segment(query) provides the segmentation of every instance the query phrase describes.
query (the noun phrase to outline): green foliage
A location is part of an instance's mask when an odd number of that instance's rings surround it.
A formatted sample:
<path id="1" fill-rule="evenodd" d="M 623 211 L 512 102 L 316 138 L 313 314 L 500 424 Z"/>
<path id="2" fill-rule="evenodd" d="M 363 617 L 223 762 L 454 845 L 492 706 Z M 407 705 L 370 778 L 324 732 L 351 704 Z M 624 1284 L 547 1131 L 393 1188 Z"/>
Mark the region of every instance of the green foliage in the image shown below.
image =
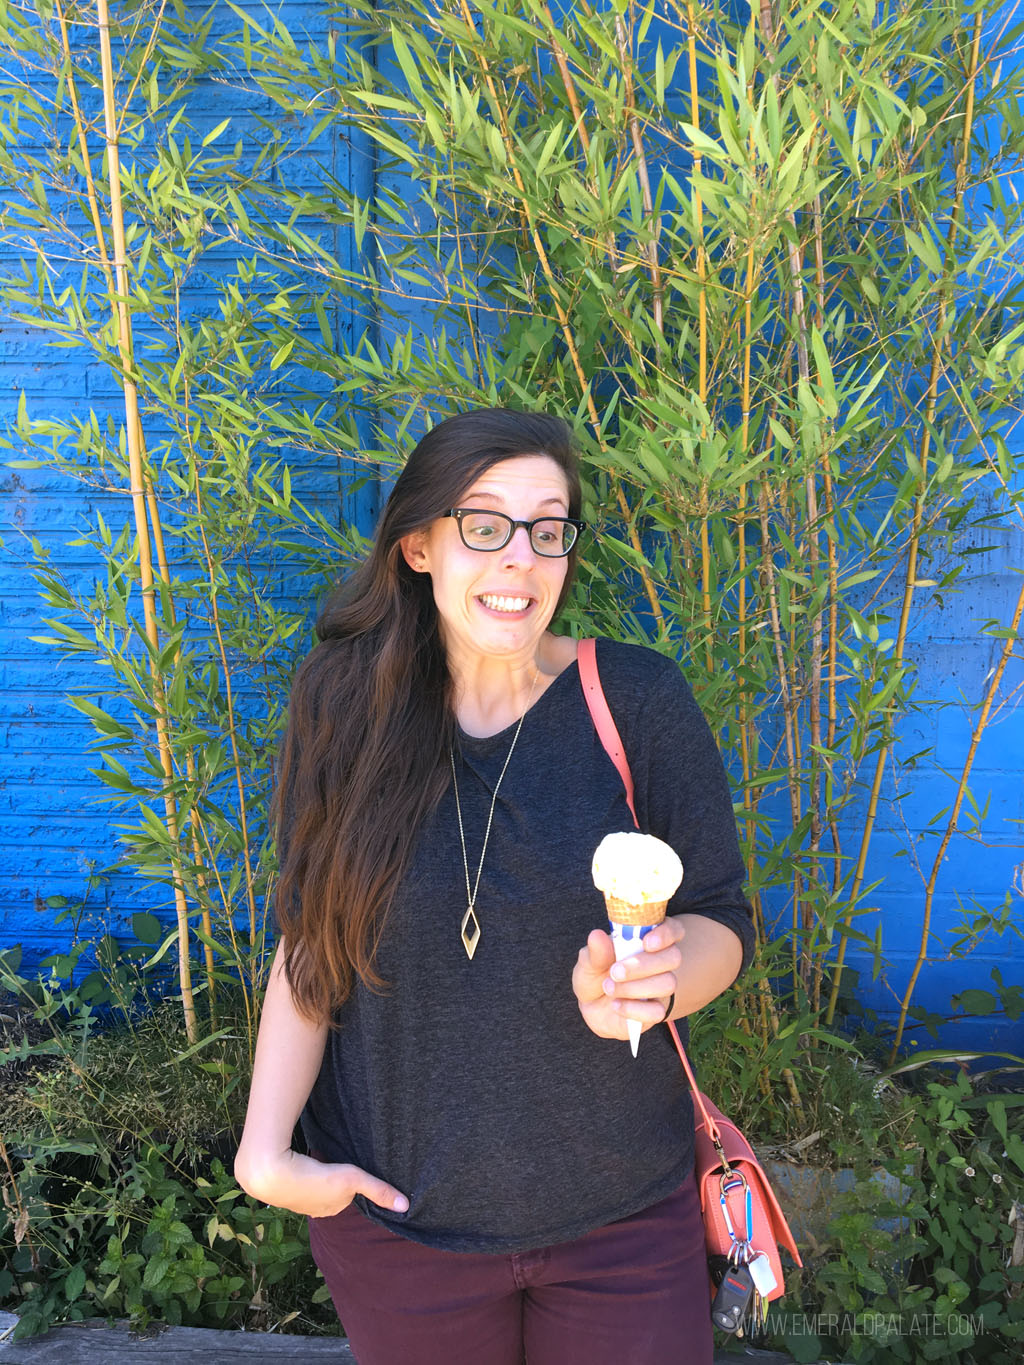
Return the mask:
<path id="1" fill-rule="evenodd" d="M 19 1161 L 17 1190 L 29 1216 L 21 1229 L 14 1223 L 1 1238 L 7 1270 L 2 1273 L 4 1304 L 19 1314 L 18 1337 L 38 1333 L 55 1322 L 100 1317 L 128 1320 L 138 1328 L 153 1320 L 179 1325 L 267 1329 L 297 1320 L 306 1331 L 331 1330 L 332 1309 L 319 1307 L 327 1296 L 310 1257 L 305 1221 L 285 1211 L 257 1206 L 239 1189 L 218 1158 L 205 1164 L 205 1174 L 182 1163 L 181 1145 L 155 1144 L 136 1153 L 118 1154 L 83 1140 L 66 1145 L 37 1146 Z"/>
<path id="2" fill-rule="evenodd" d="M 240 1190 L 228 1171 L 241 1125 L 248 1062 L 244 1028 L 221 1028 L 198 1048 L 187 1046 L 179 1007 L 175 1002 L 98 1019 L 91 999 L 53 976 L 43 990 L 7 971 L 3 979 L 12 992 L 0 1000 L 0 1019 L 9 1021 L 0 1054 L 0 1089 L 5 1117 L 0 1152 L 0 1183 L 8 1216 L 0 1233 L 0 1300 L 19 1315 L 18 1337 L 43 1331 L 52 1323 L 98 1317 L 126 1319 L 139 1328 L 154 1320 L 176 1324 L 268 1330 L 293 1322 L 292 1330 L 322 1333 L 338 1330 L 325 1288 L 312 1262 L 304 1218 L 257 1204 Z M 223 1004 L 232 1006 L 244 1017 L 244 1000 L 238 988 Z"/>
<path id="3" fill-rule="evenodd" d="M 895 1197 L 880 1198 L 878 1185 L 863 1180 L 847 1195 L 840 1195 L 827 1246 L 820 1247 L 808 1272 L 803 1315 L 787 1300 L 788 1315 L 778 1315 L 779 1338 L 801 1361 L 835 1357 L 871 1365 L 895 1362 L 955 1361 L 962 1365 L 1009 1365 L 1020 1358 L 1024 1333 L 1024 1263 L 1013 1248 L 1024 1188 L 1024 1123 L 1014 1095 L 987 1094 L 963 1072 L 950 1080 L 931 1080 L 902 1104 L 901 1142 L 879 1152 L 882 1167 L 898 1182 Z"/>
<path id="4" fill-rule="evenodd" d="M 19 1336 L 58 1322 L 105 1316 L 144 1325 L 149 1321 L 315 1332 L 335 1330 L 325 1288 L 311 1265 L 303 1219 L 257 1205 L 242 1194 L 226 1170 L 242 1118 L 237 1080 L 247 1069 L 243 1029 L 224 1030 L 199 1049 L 189 1046 L 175 1002 L 99 1023 L 92 1003 L 53 977 L 45 989 L 8 971 L 4 979 L 17 996 L 0 1003 L 0 1016 L 18 1021 L 20 1040 L 0 1049 L 0 1094 L 4 1106 L 7 1168 L 0 1178 L 9 1219 L 0 1236 L 0 1300 L 20 1316 Z M 880 1075 L 867 1040 L 831 1039 L 819 1028 L 806 1047 L 792 1041 L 814 1025 L 810 1015 L 788 1020 L 768 1056 L 757 1055 L 755 1036 L 734 1025 L 725 999 L 697 1021 L 692 1052 L 701 1083 L 757 1140 L 759 1149 L 856 1176 L 852 1190 L 834 1195 L 832 1222 L 821 1237 L 801 1237 L 806 1269 L 789 1274 L 786 1297 L 769 1316 L 767 1343 L 789 1349 L 797 1360 L 1010 1363 L 1019 1353 L 1024 1327 L 1024 1264 L 1011 1264 L 1016 1230 L 1009 1217 L 1024 1221 L 1024 1108 L 1005 1071 L 939 1076 L 931 1063 L 913 1074 L 920 1088 L 909 1091 Z M 800 1117 L 757 1088 L 764 1068 L 775 1074 L 791 1065 L 804 1106 Z M 10 1081 L 11 1062 L 30 1069 Z"/>
<path id="5" fill-rule="evenodd" d="M 726 993 L 690 1021 L 690 1055 L 701 1086 L 763 1149 L 792 1154 L 801 1162 L 825 1160 L 830 1167 L 857 1166 L 867 1174 L 875 1154 L 865 1155 L 865 1134 L 878 1132 L 896 1121 L 898 1092 L 881 1078 L 876 1041 L 869 1036 L 850 1037 L 822 1027 L 813 1010 L 788 1009 L 775 1029 L 758 1030 L 736 1012 L 735 996 Z M 785 953 L 785 944 L 771 943 L 749 971 L 748 989 L 758 992 L 761 976 L 770 977 Z M 784 1085 L 787 1075 L 794 1078 L 791 1088 Z"/>

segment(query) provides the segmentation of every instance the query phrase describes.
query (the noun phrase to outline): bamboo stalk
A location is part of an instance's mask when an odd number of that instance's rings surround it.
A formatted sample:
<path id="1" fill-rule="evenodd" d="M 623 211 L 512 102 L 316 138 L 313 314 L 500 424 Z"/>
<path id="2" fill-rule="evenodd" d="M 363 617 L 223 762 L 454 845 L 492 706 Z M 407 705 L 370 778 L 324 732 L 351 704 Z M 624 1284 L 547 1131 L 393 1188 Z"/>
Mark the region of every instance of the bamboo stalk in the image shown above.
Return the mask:
<path id="1" fill-rule="evenodd" d="M 889 1059 L 889 1065 L 893 1064 L 897 1057 L 914 989 L 923 966 L 926 961 L 935 889 L 948 846 L 957 830 L 959 817 L 969 778 L 982 735 L 987 725 L 993 703 L 1009 660 L 1014 656 L 1018 642 L 1016 638 L 1024 612 L 1024 587 L 1018 596 L 1010 628 L 1014 633 L 1014 637 L 1005 639 L 998 664 L 991 677 L 977 727 L 974 731 L 959 782 L 954 802 L 927 882 L 920 943 L 917 957 L 902 1000 L 895 1036 Z"/>
<path id="2" fill-rule="evenodd" d="M 937 406 L 948 304 L 947 294 L 952 272 L 949 262 L 953 257 L 966 180 L 966 168 L 974 117 L 974 89 L 979 67 L 983 11 L 975 15 L 960 161 L 957 166 L 954 199 L 946 241 L 946 257 L 939 286 L 939 310 L 930 368 L 922 435 L 919 450 L 920 479 L 912 516 L 903 597 L 893 656 L 893 668 L 902 669 L 911 605 L 916 585 L 918 552 L 926 502 L 931 435 Z M 883 741 L 877 757 L 868 812 L 862 836 L 857 866 L 843 923 L 848 932 L 860 893 L 876 818 L 883 773 L 894 742 L 892 705 L 890 701 L 883 719 Z M 826 1020 L 831 1024 L 837 1004 L 848 936 L 844 931 L 840 938 Z M 929 901 L 926 916 L 931 913 Z"/>
<path id="3" fill-rule="evenodd" d="M 810 654 L 811 660 L 808 706 L 808 724 L 810 735 L 808 802 L 811 823 L 809 844 L 814 880 L 818 881 L 823 824 L 821 806 L 822 780 L 822 717 L 821 710 L 823 638 L 821 605 L 812 605 Z M 795 214 L 789 209 L 785 215 L 793 233 L 787 243 L 799 379 L 809 385 L 810 372 L 803 270 Z M 813 595 L 820 574 L 819 519 L 816 463 L 811 461 L 804 479 L 807 531 L 808 566 Z M 802 934 L 800 975 L 810 994 L 814 1009 L 820 990 L 820 973 L 815 972 L 811 941 L 814 924 L 814 908 L 805 900 L 798 918 Z M 824 270 L 820 194 L 815 197 L 814 230 L 819 317 L 824 317 Z M 764 45 L 773 60 L 776 52 L 776 25 L 770 0 L 759 0 L 759 13 Z M 823 444 L 819 457 L 823 465 L 827 464 L 828 453 Z M 778 78 L 773 72 L 769 78 L 777 93 L 779 89 Z"/>
<path id="4" fill-rule="evenodd" d="M 834 773 L 832 756 L 838 723 L 837 676 L 838 669 L 839 599 L 837 550 L 833 537 L 826 534 L 828 619 L 827 632 L 827 730 L 823 763 L 826 775 L 826 788 L 824 812 L 833 845 L 832 901 L 837 904 L 842 882 L 842 854 L 838 823 L 831 815 Z M 825 279 L 821 196 L 816 194 L 814 201 L 817 315 L 822 322 L 825 316 Z M 822 460 L 822 478 L 826 526 L 834 525 L 835 511 L 834 490 L 830 460 L 826 451 Z M 813 996 L 815 1013 L 819 1011 L 824 967 L 824 955 L 819 953 L 815 965 Z"/>
<path id="5" fill-rule="evenodd" d="M 696 268 L 698 287 L 698 394 L 702 407 L 706 411 L 708 375 L 707 354 L 708 348 L 707 325 L 706 258 L 703 228 L 703 207 L 701 195 L 693 180 L 702 172 L 702 154 L 694 143 L 690 148 L 692 160 L 691 187 L 696 245 Z M 701 570 L 701 597 L 706 667 L 709 677 L 713 671 L 711 600 L 711 551 L 708 526 L 710 512 L 708 479 L 704 478 L 699 485 L 699 503 Z M 696 44 L 696 18 L 694 6 L 687 3 L 687 46 L 691 123 L 694 128 L 699 128 L 700 118 Z M 702 442 L 708 438 L 707 428 L 702 425 L 700 436 Z"/>
<path id="6" fill-rule="evenodd" d="M 65 64 L 65 75 L 80 152 L 99 259 L 113 307 L 116 286 L 107 251 L 93 172 L 86 128 L 77 89 L 65 15 L 61 0 L 56 0 L 55 6 L 59 24 Z M 169 603 L 172 627 L 175 620 L 171 584 L 158 506 L 149 474 L 144 435 L 140 422 L 138 436 L 142 457 L 145 497 L 157 553 L 157 561 Z M 209 943 L 204 943 L 204 951 L 209 999 L 213 1001 L 215 990 L 213 954 Z M 193 849 L 197 865 L 200 861 L 195 829 L 199 818 L 198 811 L 193 807 L 191 814 L 193 829 Z M 186 752 L 186 765 L 190 782 L 195 780 L 194 756 L 190 747 Z M 203 902 L 203 926 L 208 937 L 213 937 L 208 906 Z M 130 347 L 120 353 L 126 369 L 130 368 Z M 146 53 L 150 53 L 155 42 L 155 29 Z M 197 878 L 201 894 L 204 878 L 200 872 Z M 162 16 L 166 4 L 162 1 L 156 23 Z M 216 1024 L 211 1010 L 211 1021 Z"/>
<path id="7" fill-rule="evenodd" d="M 759 491 L 759 508 L 762 542 L 762 569 L 780 692 L 780 701 L 784 724 L 784 738 L 787 760 L 787 789 L 789 796 L 793 829 L 797 827 L 801 818 L 800 797 L 796 776 L 799 770 L 797 720 L 797 710 L 782 640 L 781 612 L 779 608 L 768 513 L 769 497 L 767 477 L 762 475 Z M 793 992 L 798 990 L 799 976 L 796 952 L 797 937 L 794 933 L 793 948 Z M 799 865 L 795 864 L 794 916 L 796 916 L 800 896 Z M 798 926 L 794 918 L 794 931 Z"/>
<path id="8" fill-rule="evenodd" d="M 217 890 L 234 961 L 240 965 L 244 960 L 234 921 L 232 901 L 204 823 L 201 817 L 193 823 L 193 833 L 196 841 L 202 845 L 201 853 L 197 857 L 197 862 L 202 861 L 202 854 L 205 854 L 205 865 L 209 870 L 212 883 Z M 246 1016 L 248 1052 L 251 1065 L 255 1045 L 256 1007 L 246 984 L 246 974 L 239 965 L 238 980 Z M 255 982 L 255 970 L 252 975 Z"/>
<path id="9" fill-rule="evenodd" d="M 234 960 L 240 964 L 243 960 L 232 911 L 232 903 L 204 826 L 200 822 L 198 833 L 204 843 L 209 867 L 220 896 L 225 918 L 226 930 L 231 944 Z M 254 1056 L 256 1036 L 257 1010 L 246 984 L 246 974 L 239 968 L 238 978 L 246 1019 L 248 1057 L 251 1066 Z"/>
<path id="10" fill-rule="evenodd" d="M 747 286 L 745 291 L 744 322 L 745 339 L 744 358 L 742 431 L 742 447 L 745 459 L 749 442 L 752 325 L 751 311 L 756 279 L 753 244 L 747 254 Z M 753 850 L 756 833 L 753 804 L 749 785 L 752 777 L 749 731 L 751 727 L 747 699 L 744 693 L 740 701 L 741 756 L 745 781 L 743 799 L 746 820 L 748 844 Z M 740 572 L 739 593 L 740 659 L 745 658 L 746 648 L 745 517 L 747 484 L 745 480 L 740 489 L 740 517 L 738 521 L 740 533 Z M 758 983 L 756 997 L 758 1008 L 759 1030 L 763 1044 L 767 1047 L 769 1027 L 776 1038 L 782 1028 L 769 981 L 763 979 Z M 803 1108 L 794 1073 L 787 1067 L 781 1072 L 797 1115 L 802 1116 Z M 763 909 L 759 896 L 754 898 L 755 926 L 761 942 L 767 937 Z M 777 605 L 774 600 L 774 585 L 769 572 L 769 598 L 777 620 Z M 764 1094 L 770 1093 L 770 1079 L 762 1073 L 761 1088 Z M 765 518 L 762 518 L 762 535 L 765 535 Z M 776 631 L 776 642 L 781 638 Z"/>
<path id="11" fill-rule="evenodd" d="M 171 579 L 159 509 L 149 472 L 144 437 L 141 442 L 144 464 L 144 480 L 146 499 L 157 557 L 158 570 L 166 591 L 170 618 L 169 625 L 173 628 L 176 623 L 176 616 L 171 588 Z M 199 842 L 200 814 L 194 802 L 190 810 L 191 841 L 195 868 L 196 892 L 200 903 L 203 929 L 207 940 L 212 939 L 213 931 Z M 216 994 L 215 965 L 211 943 L 206 941 L 202 943 L 207 984 L 211 1028 L 216 1028 L 215 998 Z M 191 786 L 195 788 L 197 777 L 193 746 L 189 745 L 185 751 L 186 776 Z M 175 653 L 175 664 L 181 660 L 180 647 Z"/>
<path id="12" fill-rule="evenodd" d="M 554 56 L 573 115 L 575 128 L 579 137 L 585 160 L 589 162 L 591 142 L 589 133 L 565 52 L 559 41 L 559 32 L 549 5 L 545 2 L 542 6 L 542 11 L 549 28 L 549 38 Z M 609 231 L 604 239 L 610 266 L 614 275 L 618 262 L 618 250 L 613 232 Z"/>
<path id="13" fill-rule="evenodd" d="M 769 494 L 767 476 L 762 476 L 759 492 L 759 511 L 763 549 L 762 566 L 766 589 L 772 638 L 775 650 L 784 725 L 785 743 L 790 774 L 789 788 L 792 818 L 795 826 L 799 823 L 800 815 L 798 793 L 794 786 L 792 775 L 796 770 L 797 762 L 796 756 L 795 709 L 782 640 L 782 630 L 774 566 L 771 550 L 772 545 L 768 512 Z"/>
<path id="14" fill-rule="evenodd" d="M 622 19 L 617 16 L 615 20 L 616 37 L 621 59 L 624 82 L 628 125 L 638 171 L 644 210 L 651 224 L 651 238 L 647 245 L 647 256 L 653 294 L 653 311 L 657 349 L 659 356 L 664 332 L 664 299 L 658 248 L 658 240 L 660 233 L 660 220 L 655 216 L 646 156 L 636 110 L 631 56 Z"/>
<path id="15" fill-rule="evenodd" d="M 516 151 L 504 107 L 485 55 L 481 50 L 478 55 L 488 90 L 499 117 L 500 131 L 507 158 L 520 199 L 528 235 L 550 291 L 560 330 L 582 393 L 585 397 L 589 417 L 599 448 L 604 455 L 608 453 L 590 383 L 585 374 L 576 344 L 569 317 L 560 299 L 556 279 L 533 213 L 516 157 Z M 643 561 L 643 551 L 639 536 L 630 518 L 630 511 L 618 478 L 611 474 L 616 497 L 630 542 L 639 559 Z M 664 614 L 653 583 L 643 563 L 637 566 L 651 610 L 660 630 L 665 630 Z M 470 32 L 476 32 L 467 0 L 460 0 L 463 17 Z"/>
<path id="16" fill-rule="evenodd" d="M 549 28 L 551 45 L 573 115 L 574 123 L 584 149 L 584 154 L 589 154 L 589 135 L 570 70 L 565 52 L 558 39 L 558 29 L 549 4 L 544 2 L 541 9 Z"/>
<path id="17" fill-rule="evenodd" d="M 202 494 L 202 483 L 190 433 L 190 424 L 186 423 L 190 462 L 194 473 L 197 520 L 209 582 L 211 618 L 217 641 L 224 685 L 228 724 L 227 729 L 232 755 L 232 764 L 238 797 L 241 840 L 245 870 L 245 887 L 249 918 L 249 945 L 255 948 L 257 913 L 255 899 L 255 878 L 251 860 L 247 818 L 247 806 L 241 756 L 238 748 L 236 718 L 231 671 L 227 655 L 217 598 L 216 568 L 206 532 Z M 185 378 L 186 395 L 189 390 L 189 380 Z"/>
<path id="18" fill-rule="evenodd" d="M 150 646 L 150 668 L 159 752 L 164 779 L 164 808 L 171 849 L 178 932 L 179 979 L 187 1038 L 191 1044 L 197 1040 L 196 1012 L 191 982 L 188 913 L 181 872 L 177 810 L 172 788 L 174 773 L 165 694 L 159 664 L 160 635 L 156 616 L 151 544 L 148 524 L 140 433 L 141 427 L 137 388 L 132 377 L 132 328 L 127 302 L 129 290 L 123 207 L 121 198 L 119 145 L 112 62 L 108 0 L 96 0 L 109 187 L 119 345 L 122 361 L 126 432 L 132 501 L 138 545 L 141 590 L 146 636 Z"/>
<path id="19" fill-rule="evenodd" d="M 818 606 L 812 616 L 812 671 L 810 696 L 811 774 L 809 801 L 811 816 L 810 847 L 816 883 L 820 883 L 820 856 L 824 825 L 822 809 L 822 769 L 831 777 L 831 760 L 822 753 L 822 722 L 821 707 L 823 638 L 822 609 Z M 815 300 L 819 331 L 824 327 L 825 309 L 824 253 L 821 198 L 820 193 L 815 195 L 812 206 L 815 264 Z M 820 561 L 816 466 L 812 466 L 807 478 L 808 496 L 808 538 L 810 581 L 817 588 L 820 569 Z M 817 1014 L 820 1007 L 823 963 L 820 951 L 815 952 L 812 959 L 808 940 L 806 962 L 806 978 L 813 1012 Z M 827 595 L 831 607 L 835 605 L 835 548 L 831 537 L 825 536 L 828 569 L 826 573 Z M 831 489 L 828 440 L 823 436 L 819 457 L 827 489 Z M 809 937 L 812 926 L 809 919 L 810 907 L 806 907 L 805 930 Z M 834 637 L 829 635 L 830 659 L 835 643 Z M 816 364 L 816 379 L 821 387 L 820 368 Z M 823 430 L 830 432 L 831 422 L 826 419 Z"/>
<path id="20" fill-rule="evenodd" d="M 691 185 L 697 253 L 699 355 L 698 390 L 702 403 L 707 399 L 707 321 L 706 298 L 706 260 L 703 233 L 703 207 L 700 192 L 692 185 L 692 177 L 702 173 L 702 154 L 696 145 L 690 147 L 693 164 Z M 696 48 L 696 18 L 693 4 L 687 4 L 687 38 L 689 87 L 692 125 L 699 129 L 699 95 Z"/>
<path id="21" fill-rule="evenodd" d="M 794 833 L 803 817 L 803 789 L 800 781 L 804 770 L 803 731 L 800 723 L 802 688 L 796 643 L 798 636 L 795 624 L 800 609 L 800 587 L 791 581 L 787 588 L 790 607 L 789 637 L 792 646 L 787 656 L 782 652 L 781 639 L 776 640 L 779 676 L 786 679 L 788 703 L 791 709 L 791 748 L 787 748 L 786 769 Z M 803 974 L 805 937 L 803 933 L 804 872 L 799 857 L 794 857 L 792 867 L 792 927 L 791 950 L 794 999 L 799 997 Z M 790 482 L 780 478 L 779 499 L 781 516 L 788 524 L 795 542 L 798 513 Z M 793 385 L 793 360 L 797 353 L 797 340 L 793 338 L 788 345 L 781 369 L 784 378 L 782 390 L 791 394 Z"/>
<path id="22" fill-rule="evenodd" d="M 747 251 L 744 299 L 744 337 L 742 393 L 741 461 L 747 462 L 750 439 L 752 352 L 752 299 L 756 284 L 754 245 L 751 241 Z M 746 522 L 748 495 L 748 482 L 745 478 L 739 487 L 737 525 L 739 578 L 738 587 L 738 652 L 741 662 L 746 660 L 747 644 Z M 743 689 L 739 701 L 739 721 L 741 764 L 744 782 L 743 795 L 748 845 L 753 851 L 756 835 L 756 828 L 753 818 L 751 783 L 752 778 L 751 725 L 747 692 Z M 751 151 L 755 143 L 751 136 Z"/>
<path id="23" fill-rule="evenodd" d="M 809 692 L 808 722 L 810 735 L 808 760 L 809 766 L 808 808 L 810 816 L 809 846 L 814 882 L 818 882 L 823 824 L 821 814 L 822 772 L 822 726 L 821 703 L 822 675 L 822 628 L 821 611 L 816 606 L 812 609 L 811 630 L 811 674 Z M 806 478 L 808 510 L 808 554 L 809 576 L 812 584 L 817 584 L 820 567 L 816 476 L 813 466 Z M 802 925 L 805 937 L 802 954 L 802 977 L 812 997 L 812 1008 L 816 1008 L 813 1002 L 814 991 L 812 979 L 814 975 L 810 937 L 814 926 L 814 910 L 806 901 L 803 906 Z"/>
<path id="24" fill-rule="evenodd" d="M 838 904 L 842 883 L 842 848 L 838 822 L 832 813 L 833 785 L 834 773 L 832 759 L 838 722 L 837 688 L 839 623 L 838 618 L 838 568 L 836 546 L 830 535 L 826 539 L 828 555 L 829 607 L 828 632 L 828 714 L 826 744 L 828 755 L 825 760 L 827 779 L 825 810 L 833 848 L 832 905 Z M 834 526 L 835 511 L 834 494 L 830 466 L 825 460 L 823 481 L 826 523 Z M 824 959 L 820 955 L 817 963 L 815 984 L 816 1012 L 820 1007 L 820 997 Z"/>
<path id="25" fill-rule="evenodd" d="M 479 348 L 478 333 L 479 329 L 473 316 L 473 309 L 463 253 L 463 234 L 457 197 L 453 196 L 453 207 L 452 218 L 454 229 L 459 273 L 463 289 L 465 310 L 470 340 L 472 345 L 478 383 L 485 372 Z M 454 170 L 450 157 L 449 166 L 449 174 L 454 185 L 455 181 Z"/>
<path id="26" fill-rule="evenodd" d="M 64 71 L 72 112 L 72 116 L 82 160 L 88 202 L 96 240 L 100 263 L 107 287 L 107 292 L 112 301 L 115 293 L 115 281 L 108 257 L 92 166 L 85 123 L 78 94 L 68 35 L 66 16 L 61 0 L 55 0 L 55 10 L 58 20 L 65 64 Z"/>
<path id="27" fill-rule="evenodd" d="M 746 254 L 743 311 L 743 357 L 741 415 L 741 461 L 746 464 L 749 454 L 750 440 L 753 323 L 752 318 L 752 302 L 759 274 L 756 267 L 754 241 L 750 240 Z M 738 634 L 737 647 L 740 661 L 745 663 L 748 643 L 747 566 L 746 529 L 749 492 L 748 480 L 744 479 L 739 486 L 736 520 L 738 547 L 737 557 L 739 569 L 737 612 Z M 750 785 L 753 777 L 752 732 L 748 695 L 744 688 L 739 697 L 739 733 L 746 834 L 752 864 L 756 838 L 753 795 Z M 756 143 L 752 133 L 748 142 L 752 163 L 756 155 Z M 762 913 L 758 928 L 760 938 L 766 936 Z M 752 81 L 748 88 L 748 99 L 752 99 Z M 748 864 L 748 879 L 754 869 Z"/>

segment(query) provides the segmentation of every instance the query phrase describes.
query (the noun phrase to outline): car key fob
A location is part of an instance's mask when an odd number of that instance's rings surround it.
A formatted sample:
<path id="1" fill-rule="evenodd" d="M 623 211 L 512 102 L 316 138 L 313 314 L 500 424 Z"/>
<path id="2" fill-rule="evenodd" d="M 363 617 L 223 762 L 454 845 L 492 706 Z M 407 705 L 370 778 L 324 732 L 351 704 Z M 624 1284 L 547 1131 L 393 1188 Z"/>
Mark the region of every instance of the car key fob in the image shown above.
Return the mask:
<path id="1" fill-rule="evenodd" d="M 726 1270 L 718 1287 L 711 1309 L 712 1322 L 721 1330 L 728 1333 L 736 1333 L 742 1326 L 754 1293 L 754 1283 L 746 1264 L 732 1265 Z"/>

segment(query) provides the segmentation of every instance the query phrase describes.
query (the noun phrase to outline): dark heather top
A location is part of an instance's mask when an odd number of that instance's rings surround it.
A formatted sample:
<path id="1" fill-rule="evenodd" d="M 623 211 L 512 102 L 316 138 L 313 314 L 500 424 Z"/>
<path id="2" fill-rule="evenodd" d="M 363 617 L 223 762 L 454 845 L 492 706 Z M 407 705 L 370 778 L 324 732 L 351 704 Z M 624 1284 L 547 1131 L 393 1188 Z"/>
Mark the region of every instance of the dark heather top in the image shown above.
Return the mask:
<path id="1" fill-rule="evenodd" d="M 476 907 L 483 934 L 470 962 L 459 935 L 468 897 L 452 787 L 417 840 L 410 869 L 387 920 L 377 963 L 391 990 L 381 996 L 358 984 L 329 1034 L 322 1067 L 301 1119 L 307 1143 L 324 1160 L 351 1162 L 391 1182 L 411 1199 L 404 1216 L 356 1197 L 368 1217 L 417 1242 L 452 1251 L 509 1253 L 571 1240 L 665 1198 L 690 1175 L 693 1157 L 693 1115 L 685 1078 L 667 1028 L 644 1033 L 635 1060 L 626 1041 L 600 1039 L 585 1026 L 571 987 L 573 966 L 593 927 L 608 928 L 603 898 L 591 881 L 592 854 L 605 834 L 634 828 L 618 773 L 597 739 L 574 663 L 554 680 L 528 713 L 499 792 Z M 744 942 L 743 966 L 750 961 L 754 938 L 730 795 L 715 741 L 675 663 L 646 648 L 598 640 L 599 673 L 632 769 L 640 826 L 674 846 L 684 865 L 684 879 L 667 913 L 702 913 L 732 928 Z M 475 879 L 491 797 L 514 734 L 514 726 L 490 738 L 460 735 L 456 759 L 471 880 Z"/>

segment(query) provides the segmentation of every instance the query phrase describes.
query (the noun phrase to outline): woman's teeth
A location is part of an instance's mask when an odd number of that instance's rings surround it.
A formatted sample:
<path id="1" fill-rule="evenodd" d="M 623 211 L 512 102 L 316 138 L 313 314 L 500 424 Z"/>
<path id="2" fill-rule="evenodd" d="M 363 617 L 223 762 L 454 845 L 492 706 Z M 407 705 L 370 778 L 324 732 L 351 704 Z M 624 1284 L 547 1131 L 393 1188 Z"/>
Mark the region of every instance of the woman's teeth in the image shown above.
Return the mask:
<path id="1" fill-rule="evenodd" d="M 527 597 L 512 597 L 489 595 L 482 595 L 480 599 L 483 604 L 491 610 L 507 612 L 520 612 L 526 610 L 530 604 L 531 599 Z"/>

